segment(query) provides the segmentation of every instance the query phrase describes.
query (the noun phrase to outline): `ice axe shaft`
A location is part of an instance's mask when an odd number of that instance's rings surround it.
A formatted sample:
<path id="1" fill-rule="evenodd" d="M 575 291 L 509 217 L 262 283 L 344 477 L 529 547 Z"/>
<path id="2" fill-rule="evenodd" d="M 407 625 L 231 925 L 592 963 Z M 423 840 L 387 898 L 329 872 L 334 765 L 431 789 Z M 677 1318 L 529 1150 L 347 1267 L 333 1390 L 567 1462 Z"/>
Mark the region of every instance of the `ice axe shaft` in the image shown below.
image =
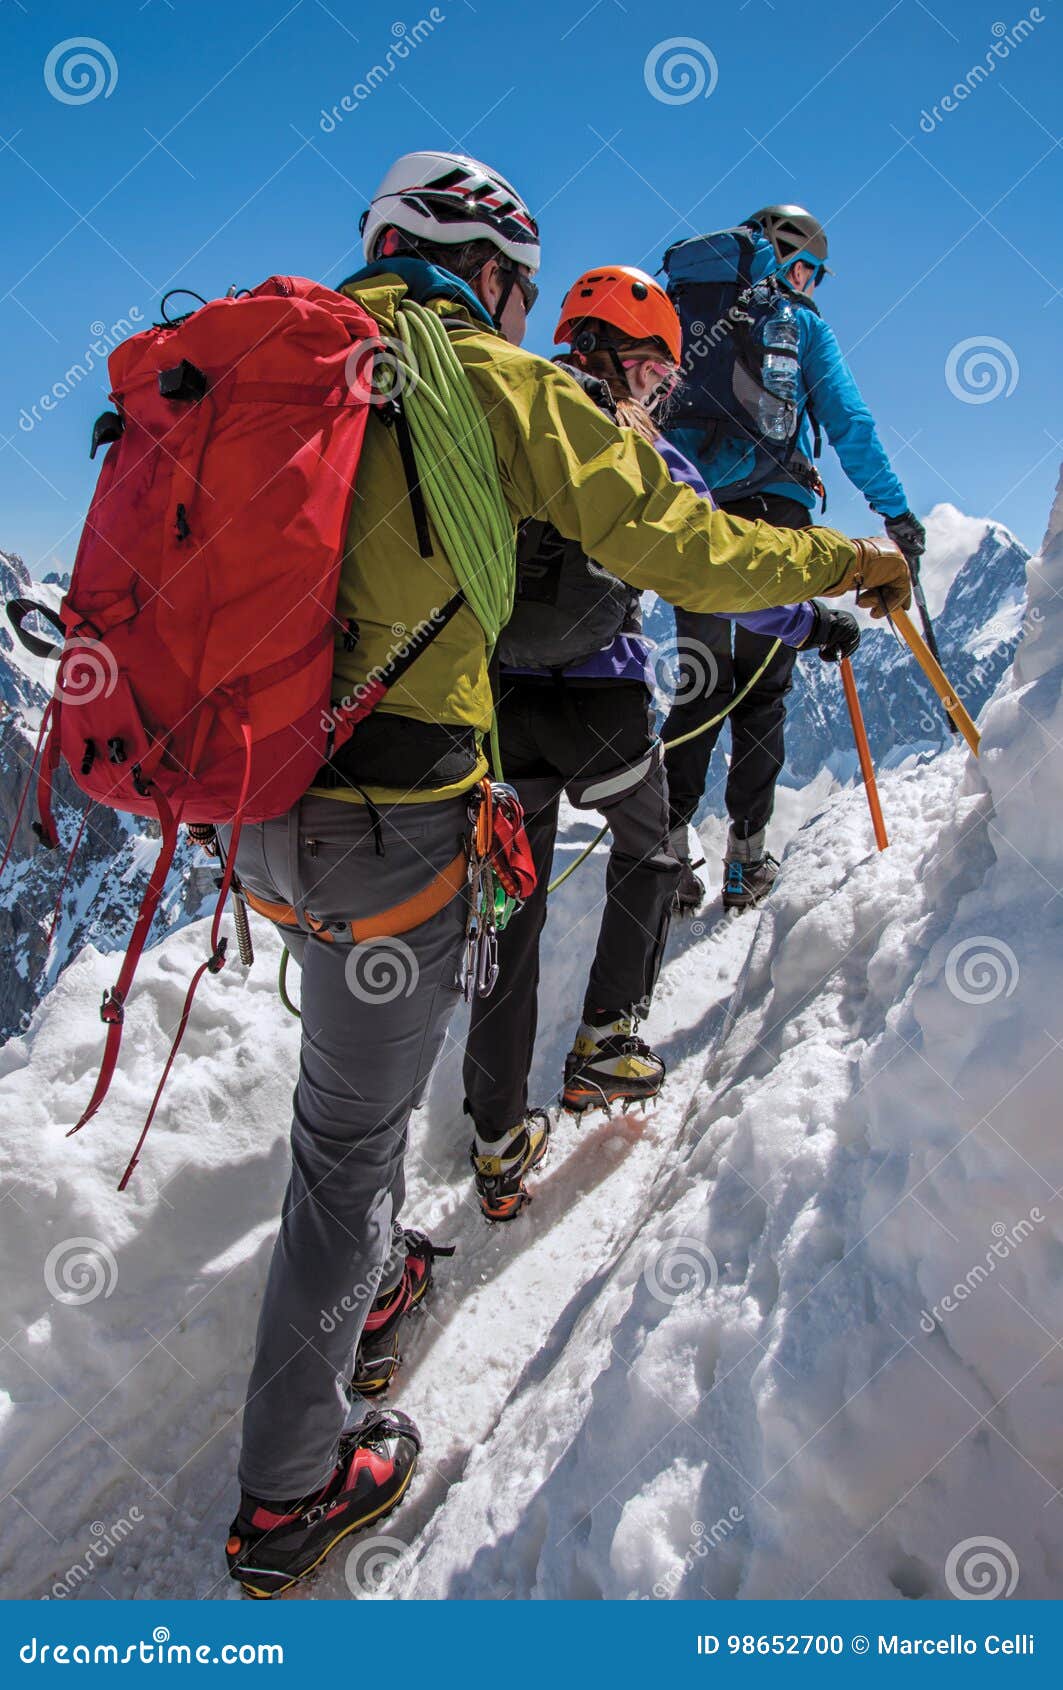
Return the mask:
<path id="1" fill-rule="evenodd" d="M 891 613 L 891 618 L 941 701 L 948 715 L 964 738 L 974 755 L 979 755 L 980 735 L 971 717 L 959 700 L 955 691 L 937 660 L 915 628 L 904 609 L 896 608 Z"/>
<path id="2" fill-rule="evenodd" d="M 918 562 L 910 563 L 909 568 L 914 600 L 918 610 L 927 648 L 940 667 L 941 657 L 921 580 Z M 950 714 L 947 720 L 951 734 L 957 734 L 960 730 L 955 720 Z"/>
<path id="3" fill-rule="evenodd" d="M 874 768 L 850 659 L 843 657 L 839 666 L 846 700 L 852 724 L 859 762 L 864 782 L 876 841 L 879 851 L 885 850 L 889 843 L 880 802 Z"/>

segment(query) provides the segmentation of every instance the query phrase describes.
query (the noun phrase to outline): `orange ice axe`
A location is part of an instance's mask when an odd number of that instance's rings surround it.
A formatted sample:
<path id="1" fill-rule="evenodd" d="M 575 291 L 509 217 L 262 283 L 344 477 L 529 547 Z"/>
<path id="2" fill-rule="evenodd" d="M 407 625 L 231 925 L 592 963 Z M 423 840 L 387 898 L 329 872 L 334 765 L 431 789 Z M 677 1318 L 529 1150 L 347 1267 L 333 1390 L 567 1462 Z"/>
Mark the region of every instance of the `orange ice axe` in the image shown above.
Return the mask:
<path id="1" fill-rule="evenodd" d="M 839 664 L 844 692 L 850 715 L 861 771 L 865 786 L 876 842 L 880 852 L 886 849 L 889 843 L 882 812 L 871 754 L 850 660 L 844 657 Z"/>

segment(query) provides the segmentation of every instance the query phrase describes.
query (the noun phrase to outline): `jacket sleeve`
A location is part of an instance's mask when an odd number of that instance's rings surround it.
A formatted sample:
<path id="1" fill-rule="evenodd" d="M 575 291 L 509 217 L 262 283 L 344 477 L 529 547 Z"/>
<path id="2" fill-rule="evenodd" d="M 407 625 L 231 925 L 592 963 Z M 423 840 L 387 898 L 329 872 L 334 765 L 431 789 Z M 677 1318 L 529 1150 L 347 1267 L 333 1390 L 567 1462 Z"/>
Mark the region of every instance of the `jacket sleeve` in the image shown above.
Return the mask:
<path id="1" fill-rule="evenodd" d="M 700 612 L 750 611 L 795 603 L 835 586 L 855 559 L 855 547 L 845 536 L 826 528 L 784 530 L 728 516 L 671 479 L 659 454 L 635 433 L 614 426 L 568 377 L 544 360 L 500 344 L 496 338 L 470 332 L 455 343 L 487 417 L 497 451 L 503 486 L 513 521 L 540 516 L 636 590 L 653 589 L 672 604 Z"/>
<path id="2" fill-rule="evenodd" d="M 816 614 L 808 602 L 802 604 L 732 615 L 731 619 L 752 632 L 779 639 L 785 644 L 797 648 L 802 647 L 815 626 Z M 698 469 L 673 443 L 662 437 L 655 444 L 673 482 L 685 484 L 712 504 L 712 495 Z"/>
<path id="3" fill-rule="evenodd" d="M 909 507 L 903 488 L 892 469 L 869 410 L 830 325 L 807 310 L 799 312 L 808 339 L 802 357 L 802 369 L 810 405 L 851 482 L 863 493 L 872 509 L 885 516 L 897 516 Z"/>

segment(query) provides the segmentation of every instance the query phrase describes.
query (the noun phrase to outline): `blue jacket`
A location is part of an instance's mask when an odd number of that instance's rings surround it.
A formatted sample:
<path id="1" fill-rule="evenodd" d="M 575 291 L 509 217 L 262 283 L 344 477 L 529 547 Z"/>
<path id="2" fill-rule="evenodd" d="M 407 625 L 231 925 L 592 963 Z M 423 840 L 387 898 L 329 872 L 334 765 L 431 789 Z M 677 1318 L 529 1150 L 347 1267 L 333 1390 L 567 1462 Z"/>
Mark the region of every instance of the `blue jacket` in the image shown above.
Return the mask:
<path id="1" fill-rule="evenodd" d="M 796 313 L 799 327 L 799 371 L 798 398 L 802 409 L 797 448 L 811 462 L 813 455 L 813 432 L 807 409 L 809 399 L 821 429 L 836 452 L 848 479 L 861 491 L 874 511 L 885 516 L 897 516 L 909 508 L 903 487 L 892 469 L 869 410 L 832 329 L 816 311 L 800 307 Z M 754 448 L 736 439 L 724 439 L 701 462 L 717 502 L 726 502 L 728 486 L 746 478 L 750 472 Z M 795 499 L 813 509 L 817 498 L 811 490 L 784 478 L 760 490 Z M 755 282 L 778 268 L 770 244 L 764 239 L 754 257 L 750 276 Z M 675 429 L 668 434 L 688 457 L 696 454 L 700 436 L 698 430 Z"/>

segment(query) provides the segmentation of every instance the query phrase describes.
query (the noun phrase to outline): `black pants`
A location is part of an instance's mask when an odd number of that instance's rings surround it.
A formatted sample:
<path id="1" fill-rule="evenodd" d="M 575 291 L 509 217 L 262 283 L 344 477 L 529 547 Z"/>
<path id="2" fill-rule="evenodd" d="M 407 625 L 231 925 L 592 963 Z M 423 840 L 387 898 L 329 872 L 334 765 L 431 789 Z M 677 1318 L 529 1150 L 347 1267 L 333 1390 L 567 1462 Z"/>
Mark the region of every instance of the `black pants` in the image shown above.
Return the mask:
<path id="1" fill-rule="evenodd" d="M 783 767 L 786 696 L 791 689 L 796 650 L 783 645 L 755 686 L 726 719 L 731 728 L 732 753 L 724 800 L 736 837 L 751 838 L 766 826 L 773 812 L 775 785 Z M 696 670 L 707 678 L 700 693 L 681 666 L 679 689 L 684 701 L 672 708 L 661 737 L 667 742 L 688 733 L 724 708 L 761 665 L 773 641 L 770 636 L 751 632 L 726 618 L 676 609 L 676 627 L 681 653 L 685 641 L 695 653 L 700 645 L 712 654 L 712 664 L 700 659 Z M 704 792 L 712 753 L 722 728 L 723 722 L 665 755 L 672 827 L 692 823 Z M 729 513 L 750 520 L 764 520 L 778 527 L 799 528 L 811 526 L 811 513 L 802 503 L 779 495 L 761 494 L 721 506 Z"/>
<path id="2" fill-rule="evenodd" d="M 668 844 L 668 810 L 660 745 L 655 733 L 648 690 L 639 683 L 560 684 L 505 679 L 498 716 L 504 777 L 516 787 L 524 806 L 526 826 L 539 877 L 536 891 L 499 937 L 499 978 L 491 996 L 474 1002 L 464 1065 L 466 1107 L 482 1137 L 499 1138 L 522 1119 L 528 1104 L 527 1085 L 536 1035 L 540 937 L 547 913 L 547 896 L 562 792 L 574 806 L 600 811 L 613 832 L 605 902 L 584 1004 L 584 1017 L 607 1011 L 647 1013 L 667 937 L 671 904 L 680 865 Z"/>

